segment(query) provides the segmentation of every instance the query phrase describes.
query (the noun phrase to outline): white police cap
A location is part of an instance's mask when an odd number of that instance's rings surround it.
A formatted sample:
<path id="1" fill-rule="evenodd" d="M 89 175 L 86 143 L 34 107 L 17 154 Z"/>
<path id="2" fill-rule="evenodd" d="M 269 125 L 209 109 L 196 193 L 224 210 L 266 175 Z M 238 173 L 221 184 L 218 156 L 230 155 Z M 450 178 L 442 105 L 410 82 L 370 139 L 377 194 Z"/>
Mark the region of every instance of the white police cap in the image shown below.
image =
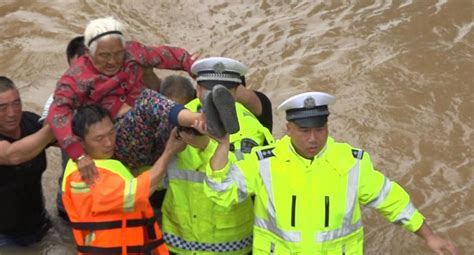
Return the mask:
<path id="1" fill-rule="evenodd" d="M 210 57 L 208 58 L 200 59 L 193 64 L 191 68 L 192 73 L 197 76 L 196 80 L 198 84 L 209 88 L 217 84 L 221 84 L 227 87 L 234 87 L 240 85 L 242 82 L 242 77 L 247 73 L 248 69 L 245 65 L 236 60 L 228 58 L 220 57 Z"/>
<path id="2" fill-rule="evenodd" d="M 329 105 L 335 102 L 335 97 L 329 94 L 321 92 L 309 92 L 296 95 L 286 100 L 276 108 L 280 111 L 286 111 L 286 120 L 296 123 L 298 126 L 306 128 L 311 127 L 321 127 L 325 125 L 329 114 L 328 105 Z"/>

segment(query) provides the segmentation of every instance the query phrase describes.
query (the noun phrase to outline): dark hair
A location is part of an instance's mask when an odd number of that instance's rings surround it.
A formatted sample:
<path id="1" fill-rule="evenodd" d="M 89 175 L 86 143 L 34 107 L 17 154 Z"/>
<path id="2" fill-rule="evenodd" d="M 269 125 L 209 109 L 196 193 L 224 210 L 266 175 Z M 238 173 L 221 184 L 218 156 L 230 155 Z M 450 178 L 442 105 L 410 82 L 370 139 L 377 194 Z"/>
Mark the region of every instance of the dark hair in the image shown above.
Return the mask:
<path id="1" fill-rule="evenodd" d="M 111 118 L 110 113 L 106 109 L 99 105 L 91 104 L 92 105 L 87 105 L 79 107 L 75 113 L 72 120 L 72 130 L 75 135 L 83 139 L 88 132 L 88 128 L 92 125 L 101 121 L 105 118 Z"/>
<path id="2" fill-rule="evenodd" d="M 74 56 L 79 56 L 77 57 L 84 55 L 86 52 L 86 48 L 84 44 L 84 36 L 77 36 L 71 40 L 67 46 L 66 52 L 67 58 L 68 64 Z"/>
<path id="3" fill-rule="evenodd" d="M 170 75 L 165 78 L 161 85 L 160 92 L 161 94 L 172 99 L 181 98 L 185 99 L 188 102 L 195 98 L 196 98 L 196 92 L 191 81 L 187 78 L 182 76 L 174 75 Z"/>
<path id="4" fill-rule="evenodd" d="M 241 85 L 245 87 L 246 87 L 246 81 L 245 76 L 241 75 L 243 76 L 240 76 L 241 80 L 242 80 Z"/>
<path id="5" fill-rule="evenodd" d="M 0 93 L 2 93 L 9 90 L 15 90 L 17 89 L 15 85 L 12 80 L 4 76 L 0 76 Z"/>

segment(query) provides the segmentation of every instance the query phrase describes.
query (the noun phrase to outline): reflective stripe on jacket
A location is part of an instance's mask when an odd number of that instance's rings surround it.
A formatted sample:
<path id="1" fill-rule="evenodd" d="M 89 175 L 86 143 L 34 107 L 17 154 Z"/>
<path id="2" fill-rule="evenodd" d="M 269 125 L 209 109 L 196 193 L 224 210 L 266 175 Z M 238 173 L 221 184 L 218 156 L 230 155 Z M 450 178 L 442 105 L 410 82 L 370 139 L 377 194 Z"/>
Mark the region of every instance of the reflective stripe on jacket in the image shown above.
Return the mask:
<path id="1" fill-rule="evenodd" d="M 170 250 L 179 254 L 222 254 L 247 254 L 251 249 L 253 223 L 254 219 L 253 206 L 250 198 L 229 208 L 216 205 L 204 193 L 205 166 L 217 145 L 211 142 L 203 152 L 188 145 L 168 166 L 166 179 L 168 189 L 162 206 L 164 238 Z M 246 109 L 237 102 L 236 108 L 240 126 L 240 131 L 230 137 L 234 145 L 234 151 L 237 157 L 251 151 L 251 147 L 245 147 L 254 144 L 255 146 L 264 144 L 266 140 L 273 141 L 269 131 L 259 123 L 257 119 Z M 199 100 L 195 99 L 185 106 L 194 111 L 199 111 Z"/>
<path id="2" fill-rule="evenodd" d="M 87 186 L 82 180 L 76 164 L 70 159 L 66 168 L 62 186 L 64 206 L 70 218 L 73 234 L 79 254 L 153 254 L 168 254 L 152 208 L 148 201 L 148 197 L 150 186 L 150 177 L 148 172 L 134 178 L 127 168 L 117 160 L 94 160 L 99 176 L 94 186 Z"/>
<path id="3" fill-rule="evenodd" d="M 329 137 L 326 145 L 312 161 L 297 155 L 289 137 L 286 136 L 274 145 L 257 149 L 246 159 L 227 166 L 224 170 L 214 171 L 207 165 L 206 192 L 214 201 L 223 206 L 229 206 L 237 203 L 250 194 L 255 194 L 255 223 L 253 249 L 253 254 L 363 254 L 363 232 L 360 205 L 365 205 L 376 208 L 383 216 L 391 222 L 402 224 L 408 230 L 415 231 L 422 225 L 423 217 L 413 206 L 408 195 L 397 183 L 389 181 L 384 175 L 373 169 L 369 154 L 343 143 L 336 143 Z"/>

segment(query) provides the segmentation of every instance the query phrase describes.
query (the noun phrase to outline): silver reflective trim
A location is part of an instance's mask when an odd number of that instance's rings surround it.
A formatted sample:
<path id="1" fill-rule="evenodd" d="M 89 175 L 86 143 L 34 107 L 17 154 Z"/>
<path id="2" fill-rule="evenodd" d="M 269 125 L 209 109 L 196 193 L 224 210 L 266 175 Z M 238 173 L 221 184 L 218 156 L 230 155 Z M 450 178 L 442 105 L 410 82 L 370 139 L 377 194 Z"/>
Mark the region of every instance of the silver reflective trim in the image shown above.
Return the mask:
<path id="1" fill-rule="evenodd" d="M 234 152 L 234 153 L 236 157 L 237 161 L 239 161 L 244 159 L 244 157 L 240 149 L 236 149 Z"/>
<path id="2" fill-rule="evenodd" d="M 221 183 L 213 181 L 213 180 L 208 177 L 206 177 L 205 180 L 208 186 L 212 189 L 217 192 L 221 192 L 225 191 L 229 189 L 231 184 L 232 184 L 231 180 L 227 178 L 222 182 Z"/>
<path id="3" fill-rule="evenodd" d="M 316 242 L 325 242 L 334 240 L 348 235 L 356 231 L 362 227 L 362 222 L 360 219 L 359 221 L 352 225 L 346 226 L 344 226 L 341 228 L 329 231 L 321 232 L 317 233 L 316 238 Z"/>
<path id="4" fill-rule="evenodd" d="M 168 188 L 169 186 L 169 179 L 168 175 L 170 171 L 173 171 L 178 170 L 177 167 L 177 163 L 178 157 L 176 156 L 175 155 L 169 163 L 168 162 L 167 170 L 164 175 L 162 179 L 163 187 L 164 188 Z"/>
<path id="5" fill-rule="evenodd" d="M 178 158 L 177 156 L 174 156 L 170 162 L 168 164 L 167 171 L 176 170 L 178 170 L 177 166 L 177 162 Z"/>
<path id="6" fill-rule="evenodd" d="M 315 238 L 317 242 L 324 242 L 334 240 L 348 235 L 356 231 L 362 227 L 362 222 L 360 218 L 355 224 L 351 224 L 351 223 L 357 202 L 357 196 L 359 177 L 360 163 L 360 159 L 357 159 L 355 164 L 349 172 L 348 177 L 348 181 L 346 193 L 346 209 L 341 228 L 333 230 L 321 232 L 317 232 Z"/>
<path id="7" fill-rule="evenodd" d="M 238 189 L 238 193 L 239 203 L 247 198 L 247 188 L 245 178 L 241 170 L 234 164 L 232 164 L 229 170 L 225 179 L 220 183 L 214 181 L 208 177 L 203 174 L 206 182 L 208 186 L 212 189 L 217 192 L 222 192 L 228 190 L 232 184 L 236 184 Z"/>
<path id="8" fill-rule="evenodd" d="M 273 221 L 269 221 L 256 217 L 255 218 L 255 226 L 262 228 L 271 232 L 278 236 L 284 240 L 290 242 L 301 242 L 301 232 L 297 231 L 284 231 L 276 227 L 276 226 Z"/>
<path id="9" fill-rule="evenodd" d="M 205 173 L 197 171 L 193 169 L 178 169 L 177 164 L 178 157 L 174 157 L 168 165 L 167 171 L 166 174 L 166 178 L 168 182 L 174 180 L 181 180 L 200 183 L 204 183 L 203 182 L 205 176 Z"/>
<path id="10" fill-rule="evenodd" d="M 271 183 L 270 162 L 270 158 L 265 158 L 267 159 L 260 160 L 259 163 L 260 174 L 268 196 L 267 214 L 270 220 L 264 220 L 257 217 L 255 219 L 255 225 L 262 228 L 272 232 L 284 240 L 290 242 L 301 242 L 301 232 L 297 231 L 284 231 L 276 227 L 276 217 L 272 187 Z"/>
<path id="11" fill-rule="evenodd" d="M 163 188 L 167 189 L 170 185 L 170 180 L 168 177 L 168 173 L 172 171 L 178 170 L 177 164 L 178 160 L 178 157 L 176 156 L 174 156 L 168 164 L 167 168 L 166 169 L 165 175 L 164 175 L 162 180 L 163 184 Z"/>
<path id="12" fill-rule="evenodd" d="M 348 183 L 346 192 L 346 210 L 343 222 L 343 227 L 347 227 L 347 226 L 351 225 L 351 223 L 357 199 L 358 182 L 359 178 L 359 172 L 360 160 L 357 160 L 355 165 L 352 168 L 349 173 L 348 179 Z"/>
<path id="13" fill-rule="evenodd" d="M 372 208 L 376 208 L 385 200 L 389 193 L 391 189 L 391 181 L 386 177 L 385 176 L 384 181 L 382 188 L 376 198 L 374 199 L 365 206 Z"/>
<path id="14" fill-rule="evenodd" d="M 169 181 L 167 172 L 165 172 L 165 174 L 162 179 L 161 181 L 161 185 L 159 185 L 165 189 L 167 189 L 169 186 Z"/>
<path id="15" fill-rule="evenodd" d="M 410 201 L 407 206 L 403 209 L 397 217 L 394 223 L 403 225 L 404 224 L 410 220 L 413 216 L 416 210 L 416 209 Z"/>
<path id="16" fill-rule="evenodd" d="M 203 183 L 205 177 L 205 173 L 196 171 L 194 170 L 172 170 L 167 172 L 167 174 L 169 181 L 176 180 L 182 180 L 186 181 L 199 183 Z"/>
<path id="17" fill-rule="evenodd" d="M 271 181 L 270 164 L 270 160 L 271 159 L 267 158 L 259 161 L 260 174 L 266 191 L 268 195 L 268 199 L 269 199 L 267 210 L 268 214 L 268 217 L 274 221 L 276 216 L 275 211 L 273 195 Z"/>
<path id="18" fill-rule="evenodd" d="M 229 170 L 227 179 L 228 178 L 229 178 L 237 185 L 238 189 L 238 194 L 239 202 L 244 201 L 247 197 L 247 187 L 245 177 L 240 169 L 234 164 L 232 164 Z"/>

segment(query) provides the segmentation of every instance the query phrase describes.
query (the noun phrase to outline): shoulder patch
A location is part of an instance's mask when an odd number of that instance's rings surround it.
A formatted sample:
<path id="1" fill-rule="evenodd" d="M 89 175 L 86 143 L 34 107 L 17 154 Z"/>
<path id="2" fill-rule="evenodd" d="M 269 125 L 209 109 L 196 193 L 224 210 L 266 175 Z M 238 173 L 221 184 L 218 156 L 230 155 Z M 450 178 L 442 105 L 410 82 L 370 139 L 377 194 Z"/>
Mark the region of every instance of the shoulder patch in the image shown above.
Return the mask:
<path id="1" fill-rule="evenodd" d="M 256 153 L 259 160 L 261 160 L 271 157 L 275 156 L 272 151 L 275 148 L 269 148 L 267 149 L 259 150 L 254 153 Z"/>
<path id="2" fill-rule="evenodd" d="M 352 150 L 352 154 L 354 158 L 359 159 L 359 160 L 363 158 L 364 151 L 363 150 L 353 149 Z"/>

